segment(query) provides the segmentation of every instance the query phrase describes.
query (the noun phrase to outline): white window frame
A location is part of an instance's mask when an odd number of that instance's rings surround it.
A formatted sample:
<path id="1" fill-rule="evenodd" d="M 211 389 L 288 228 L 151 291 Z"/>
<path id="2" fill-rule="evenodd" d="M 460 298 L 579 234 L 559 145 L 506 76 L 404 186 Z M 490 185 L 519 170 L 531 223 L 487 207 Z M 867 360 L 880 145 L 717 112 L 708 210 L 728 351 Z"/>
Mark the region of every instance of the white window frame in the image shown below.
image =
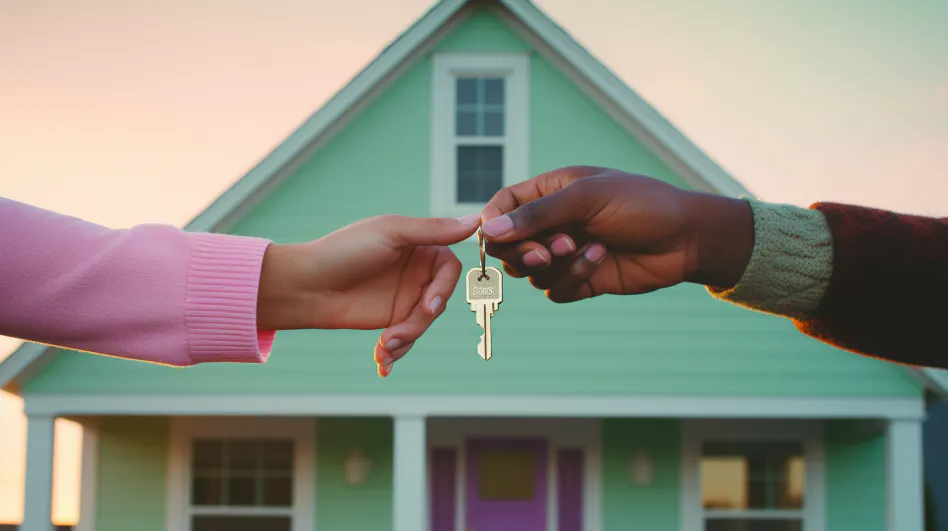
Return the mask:
<path id="1" fill-rule="evenodd" d="M 458 145 L 495 145 L 501 142 L 504 146 L 503 183 L 504 187 L 529 178 L 529 71 L 530 59 L 528 53 L 440 53 L 433 56 L 431 148 L 431 215 L 438 217 L 457 217 L 479 212 L 482 203 L 457 203 L 456 149 Z M 505 77 L 505 128 L 503 136 L 476 138 L 456 136 L 455 85 L 456 78 L 469 76 Z"/>
<path id="2" fill-rule="evenodd" d="M 313 531 L 315 521 L 315 419 L 299 418 L 240 417 L 180 417 L 171 419 L 166 485 L 166 531 L 190 531 L 190 518 L 194 514 L 249 515 L 263 515 L 290 514 L 292 518 L 292 531 Z M 294 440 L 293 504 L 289 509 L 260 507 L 209 508 L 193 511 L 191 500 L 192 473 L 191 468 L 193 440 L 197 438 L 243 438 L 258 439 L 262 437 L 286 438 Z"/>
<path id="3" fill-rule="evenodd" d="M 701 486 L 701 469 L 702 445 L 706 442 L 727 442 L 744 443 L 788 441 L 801 443 L 804 451 L 805 471 L 804 508 L 793 517 L 801 516 L 803 521 L 803 531 L 825 531 L 825 452 L 823 440 L 823 427 L 821 421 L 797 420 L 701 420 L 682 420 L 682 531 L 703 531 L 705 516 L 710 513 L 740 517 L 773 516 L 772 511 L 707 511 L 703 508 Z"/>

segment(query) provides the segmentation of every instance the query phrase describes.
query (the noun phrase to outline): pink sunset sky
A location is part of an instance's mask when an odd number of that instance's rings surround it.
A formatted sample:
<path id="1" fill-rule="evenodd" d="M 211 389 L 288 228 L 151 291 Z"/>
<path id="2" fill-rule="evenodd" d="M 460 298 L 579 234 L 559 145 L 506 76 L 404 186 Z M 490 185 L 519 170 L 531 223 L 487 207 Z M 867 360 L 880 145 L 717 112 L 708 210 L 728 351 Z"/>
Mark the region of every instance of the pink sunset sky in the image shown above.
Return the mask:
<path id="1" fill-rule="evenodd" d="M 243 0 L 231 1 L 17 0 L 0 3 L 0 195 L 115 227 L 156 221 L 181 226 L 275 146 L 430 6 L 431 0 Z M 537 4 L 730 172 L 764 199 L 803 205 L 819 200 L 850 202 L 921 214 L 948 216 L 948 42 L 943 32 L 948 20 L 948 3 L 922 0 L 841 1 L 788 3 L 765 0 L 536 0 Z M 25 420 L 20 399 L 2 393 L 0 407 L 0 524 L 21 519 L 25 444 Z M 72 524 L 78 517 L 79 429 L 63 421 L 57 435 L 54 520 Z M 0 359 L 19 343 L 0 337 Z"/>

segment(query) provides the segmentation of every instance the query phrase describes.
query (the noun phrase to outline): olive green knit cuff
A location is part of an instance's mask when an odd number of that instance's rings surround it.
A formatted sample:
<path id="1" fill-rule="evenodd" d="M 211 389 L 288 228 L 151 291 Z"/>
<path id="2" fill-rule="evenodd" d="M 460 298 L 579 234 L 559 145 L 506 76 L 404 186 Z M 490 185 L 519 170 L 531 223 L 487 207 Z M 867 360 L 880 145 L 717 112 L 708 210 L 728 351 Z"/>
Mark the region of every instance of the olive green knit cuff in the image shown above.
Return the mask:
<path id="1" fill-rule="evenodd" d="M 804 318 L 818 306 L 828 285 L 832 272 L 832 235 L 822 212 L 790 205 L 765 203 L 751 198 L 743 198 L 752 208 L 755 231 L 755 242 L 751 257 L 742 278 L 734 287 L 721 291 L 709 288 L 709 292 L 716 298 L 759 311 L 795 318 Z"/>

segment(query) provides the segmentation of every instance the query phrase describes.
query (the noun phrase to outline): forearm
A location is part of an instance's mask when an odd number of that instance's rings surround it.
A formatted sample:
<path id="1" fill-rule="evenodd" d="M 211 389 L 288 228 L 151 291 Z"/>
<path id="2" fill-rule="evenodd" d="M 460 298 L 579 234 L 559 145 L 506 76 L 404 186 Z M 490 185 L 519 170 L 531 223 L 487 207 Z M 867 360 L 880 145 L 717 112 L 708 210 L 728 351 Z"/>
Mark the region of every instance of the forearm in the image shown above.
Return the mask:
<path id="1" fill-rule="evenodd" d="M 177 366 L 185 366 L 208 361 L 263 362 L 272 344 L 273 332 L 258 332 L 256 323 L 257 293 L 263 256 L 270 243 L 266 240 L 220 235 L 187 233 L 171 226 L 145 225 L 126 230 L 113 230 L 70 217 L 0 198 L 0 301 L 0 334 L 72 349 Z"/>

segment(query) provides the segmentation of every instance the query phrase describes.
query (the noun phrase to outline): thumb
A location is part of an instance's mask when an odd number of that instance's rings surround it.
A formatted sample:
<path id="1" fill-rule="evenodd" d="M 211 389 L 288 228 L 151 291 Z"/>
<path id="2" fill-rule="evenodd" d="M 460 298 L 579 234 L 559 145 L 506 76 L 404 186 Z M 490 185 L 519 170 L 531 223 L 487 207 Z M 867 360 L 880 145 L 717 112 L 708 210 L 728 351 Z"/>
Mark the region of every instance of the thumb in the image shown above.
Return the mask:
<path id="1" fill-rule="evenodd" d="M 582 194 L 578 194 L 579 187 L 575 184 L 524 204 L 506 214 L 484 222 L 482 229 L 490 241 L 501 243 L 516 241 L 530 238 L 540 232 L 577 222 L 583 218 L 586 210 Z"/>
<path id="2" fill-rule="evenodd" d="M 398 216 L 385 216 L 380 220 L 383 225 L 383 230 L 400 246 L 430 246 L 434 245 L 443 246 L 452 245 L 465 240 L 475 233 L 480 224 L 480 214 L 474 214 L 461 218 L 421 218 Z"/>

